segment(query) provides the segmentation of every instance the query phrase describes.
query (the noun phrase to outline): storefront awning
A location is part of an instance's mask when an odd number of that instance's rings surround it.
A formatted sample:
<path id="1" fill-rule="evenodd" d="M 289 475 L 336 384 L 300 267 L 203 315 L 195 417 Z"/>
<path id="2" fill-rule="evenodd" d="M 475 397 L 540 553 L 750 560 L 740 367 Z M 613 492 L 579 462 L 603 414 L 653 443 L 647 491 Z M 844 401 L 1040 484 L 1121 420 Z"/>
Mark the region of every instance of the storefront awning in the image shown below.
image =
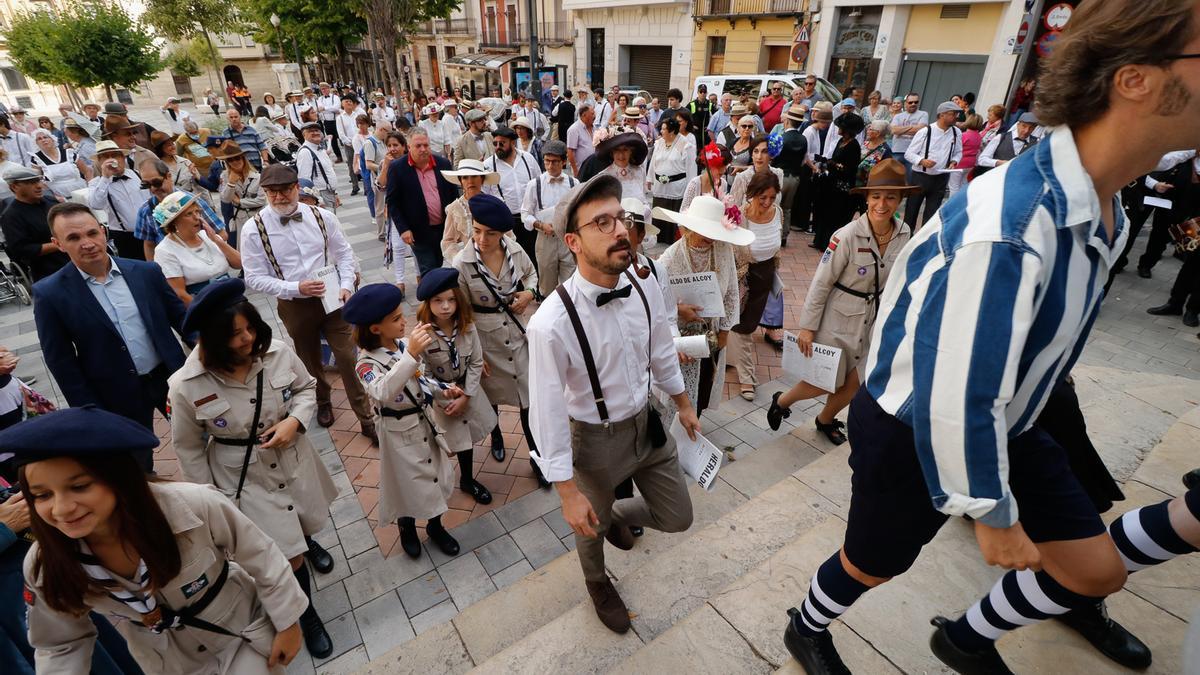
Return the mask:
<path id="1" fill-rule="evenodd" d="M 478 69 L 489 70 L 498 70 L 511 62 L 521 60 L 528 61 L 528 54 L 496 54 L 471 53 L 452 56 L 444 60 L 443 65 L 448 68 Z"/>

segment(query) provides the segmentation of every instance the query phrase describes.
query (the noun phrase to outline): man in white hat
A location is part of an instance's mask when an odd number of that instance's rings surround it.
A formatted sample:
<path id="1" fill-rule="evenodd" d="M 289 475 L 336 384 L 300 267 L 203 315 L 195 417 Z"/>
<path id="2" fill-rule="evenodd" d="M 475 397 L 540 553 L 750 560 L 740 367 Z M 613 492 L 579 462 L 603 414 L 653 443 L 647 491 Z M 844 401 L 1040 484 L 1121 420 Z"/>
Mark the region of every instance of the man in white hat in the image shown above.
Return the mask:
<path id="1" fill-rule="evenodd" d="M 457 131 L 455 138 L 455 145 L 459 137 L 465 132 L 467 128 L 465 117 L 461 111 L 458 102 L 452 98 L 447 98 L 443 105 L 443 117 L 455 123 Z"/>
<path id="2" fill-rule="evenodd" d="M 460 136 L 453 150 L 453 160 L 455 168 L 462 159 L 483 160 L 494 154 L 493 136 L 487 129 L 488 117 L 487 112 L 476 107 L 464 115 L 468 126 L 467 132 Z"/>
<path id="3" fill-rule="evenodd" d="M 85 101 L 81 107 L 83 114 L 87 121 L 94 123 L 99 127 L 103 125 L 103 117 L 100 113 L 102 109 L 101 105 L 93 101 Z"/>
<path id="4" fill-rule="evenodd" d="M 390 124 L 394 124 L 396 120 L 396 112 L 389 106 L 386 95 L 382 92 L 375 92 L 373 99 L 374 106 L 371 110 L 371 115 L 374 125 L 378 125 L 385 122 Z"/>
<path id="5" fill-rule="evenodd" d="M 442 114 L 443 110 L 440 104 L 435 101 L 428 104 L 424 109 L 425 118 L 419 122 L 419 126 L 425 129 L 429 135 L 431 147 L 435 153 L 450 159 L 454 147 L 458 140 L 459 135 L 457 126 L 453 120 L 444 118 Z"/>
<path id="6" fill-rule="evenodd" d="M 184 124 L 192 118 L 187 111 L 181 110 L 180 105 L 180 99 L 174 96 L 167 98 L 165 104 L 162 106 L 161 111 L 166 122 L 167 130 L 173 137 L 184 133 Z"/>
<path id="7" fill-rule="evenodd" d="M 88 206 L 94 210 L 106 212 L 108 237 L 116 247 L 118 257 L 145 260 L 143 244 L 134 234 L 139 209 L 151 196 L 148 190 L 142 186 L 141 177 L 128 166 L 129 150 L 121 148 L 110 139 L 98 142 L 93 160 L 98 173 L 89 183 Z"/>
<path id="8" fill-rule="evenodd" d="M 574 190 L 555 222 L 557 232 L 577 259 L 578 271 L 544 301 L 528 324 L 530 363 L 531 428 L 539 452 L 530 454 L 561 497 L 563 518 L 576 535 L 576 547 L 588 592 L 601 623 L 616 633 L 626 633 L 631 625 L 628 609 L 604 570 L 604 539 L 626 551 L 634 545 L 630 528 L 645 526 L 667 532 L 682 532 L 692 524 L 692 506 L 674 444 L 648 398 L 651 385 L 660 388 L 678 407 L 680 424 L 693 439 L 702 427 L 685 388 L 664 301 L 656 281 L 642 278 L 628 271 L 633 258 L 619 182 L 611 176 L 600 176 Z M 614 488 L 632 476 L 642 495 L 615 501 Z"/>
<path id="9" fill-rule="evenodd" d="M 353 142 L 358 132 L 357 121 L 358 116 L 366 113 L 365 109 L 361 106 L 353 95 L 340 96 L 340 110 L 335 120 L 335 126 L 337 130 L 337 138 L 333 144 L 341 147 L 341 151 L 344 156 L 350 158 L 354 157 Z M 356 163 L 352 160 L 349 164 L 349 173 L 351 180 L 351 197 L 360 193 L 360 176 L 358 175 Z"/>
<path id="10" fill-rule="evenodd" d="M 337 194 L 338 177 L 328 150 L 322 147 L 321 142 L 324 136 L 322 125 L 318 122 L 308 122 L 302 128 L 304 142 L 295 154 L 297 175 L 301 178 L 310 179 L 321 193 L 325 208 L 334 211 L 342 204 Z"/>
<path id="11" fill-rule="evenodd" d="M 303 93 L 299 91 L 290 91 L 284 96 L 287 102 L 284 108 L 288 116 L 289 124 L 293 133 L 298 139 L 303 140 L 300 130 L 304 123 L 302 117 L 303 113 L 311 107 L 303 101 Z"/>
<path id="12" fill-rule="evenodd" d="M 546 142 L 541 155 L 546 170 L 527 186 L 521 208 L 521 217 L 524 229 L 537 233 L 534 249 L 538 275 L 539 290 L 542 296 L 548 296 L 559 283 L 563 282 L 573 274 L 576 268 L 574 257 L 553 228 L 555 206 L 579 183 L 575 178 L 564 174 L 567 150 L 565 143 L 557 140 Z"/>
<path id="13" fill-rule="evenodd" d="M 335 164 L 343 161 L 341 136 L 337 123 L 337 116 L 341 111 L 340 96 L 332 90 L 331 85 L 327 82 L 319 82 L 320 95 L 316 97 L 316 107 L 318 114 L 318 118 L 327 137 L 332 139 L 330 143 L 335 156 Z"/>
<path id="14" fill-rule="evenodd" d="M 19 106 L 15 106 L 9 110 L 11 121 L 11 126 L 13 130 L 27 134 L 32 135 L 38 127 L 36 122 L 27 118 L 27 111 Z"/>
<path id="15" fill-rule="evenodd" d="M 916 230 L 936 213 L 946 193 L 950 174 L 945 172 L 955 169 L 963 154 L 962 133 L 955 124 L 961 108 L 952 102 L 947 101 L 937 105 L 935 122 L 917 131 L 905 153 L 905 158 L 912 168 L 912 183 L 920 188 L 920 192 L 908 198 L 905 210 L 905 221 Z"/>

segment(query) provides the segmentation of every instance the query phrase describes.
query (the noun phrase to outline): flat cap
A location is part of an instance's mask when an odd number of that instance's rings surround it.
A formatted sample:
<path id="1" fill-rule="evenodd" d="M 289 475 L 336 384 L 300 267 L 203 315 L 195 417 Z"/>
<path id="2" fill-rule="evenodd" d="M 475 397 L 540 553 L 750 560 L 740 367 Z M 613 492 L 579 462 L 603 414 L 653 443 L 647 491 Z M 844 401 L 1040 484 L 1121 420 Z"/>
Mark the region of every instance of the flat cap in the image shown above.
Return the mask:
<path id="1" fill-rule="evenodd" d="M 397 286 L 387 283 L 376 283 L 363 286 L 347 300 L 342 309 L 342 317 L 346 322 L 359 326 L 369 326 L 380 322 L 397 308 L 403 302 L 403 293 Z"/>
<path id="2" fill-rule="evenodd" d="M 78 457 L 123 454 L 156 448 L 159 442 L 153 432 L 135 421 L 90 405 L 67 408 L 36 416 L 0 431 L 0 453 L 12 453 L 14 463 L 18 465 L 60 457 Z"/>
<path id="3" fill-rule="evenodd" d="M 42 180 L 44 176 L 30 168 L 22 166 L 17 166 L 5 169 L 2 176 L 4 183 L 9 183 L 25 181 Z"/>
<path id="4" fill-rule="evenodd" d="M 1025 112 L 1018 118 L 1018 122 L 1030 124 L 1035 125 L 1039 125 L 1040 123 L 1035 113 L 1031 112 Z"/>
<path id="5" fill-rule="evenodd" d="M 481 120 L 487 118 L 487 113 L 481 109 L 475 108 L 466 113 L 465 118 L 467 122 L 471 122 Z"/>
<path id="6" fill-rule="evenodd" d="M 950 112 L 956 113 L 961 112 L 961 108 L 953 102 L 948 101 L 939 104 L 936 109 L 936 114 L 939 115 Z"/>
<path id="7" fill-rule="evenodd" d="M 261 174 L 260 183 L 261 187 L 276 187 L 294 184 L 298 182 L 298 176 L 295 169 L 281 164 L 272 164 L 263 169 Z"/>
<path id="8" fill-rule="evenodd" d="M 567 147 L 565 143 L 556 139 L 546 142 L 542 149 L 542 155 L 553 155 L 565 159 L 567 155 Z"/>

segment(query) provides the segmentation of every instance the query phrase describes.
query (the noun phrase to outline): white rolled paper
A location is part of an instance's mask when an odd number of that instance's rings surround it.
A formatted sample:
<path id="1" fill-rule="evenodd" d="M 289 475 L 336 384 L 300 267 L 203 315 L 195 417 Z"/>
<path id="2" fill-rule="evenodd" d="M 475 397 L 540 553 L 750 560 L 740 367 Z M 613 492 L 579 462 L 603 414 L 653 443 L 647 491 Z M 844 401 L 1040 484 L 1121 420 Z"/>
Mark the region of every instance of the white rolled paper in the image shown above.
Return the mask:
<path id="1" fill-rule="evenodd" d="M 711 356 L 708 344 L 707 336 L 702 335 L 696 336 L 685 336 L 675 338 L 675 346 L 677 351 L 693 358 L 707 358 Z"/>

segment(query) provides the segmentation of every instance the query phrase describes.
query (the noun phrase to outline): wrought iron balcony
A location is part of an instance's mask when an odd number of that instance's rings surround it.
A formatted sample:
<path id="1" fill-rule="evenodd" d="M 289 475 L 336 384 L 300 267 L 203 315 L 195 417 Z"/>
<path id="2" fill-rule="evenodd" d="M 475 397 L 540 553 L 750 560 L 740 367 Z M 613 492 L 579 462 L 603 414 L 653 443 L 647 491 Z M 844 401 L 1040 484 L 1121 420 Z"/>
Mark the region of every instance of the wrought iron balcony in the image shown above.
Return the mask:
<path id="1" fill-rule="evenodd" d="M 523 23 L 505 25 L 501 33 L 502 26 L 497 23 L 489 23 L 485 21 L 480 34 L 480 47 L 487 49 L 508 49 L 528 46 L 530 39 L 529 24 Z M 571 44 L 574 40 L 574 27 L 572 22 L 538 22 L 537 27 L 537 36 L 539 43 L 551 45 Z"/>
<path id="2" fill-rule="evenodd" d="M 804 10 L 805 0 L 693 0 L 693 16 L 700 18 L 746 17 L 768 15 L 786 16 L 799 14 Z"/>

